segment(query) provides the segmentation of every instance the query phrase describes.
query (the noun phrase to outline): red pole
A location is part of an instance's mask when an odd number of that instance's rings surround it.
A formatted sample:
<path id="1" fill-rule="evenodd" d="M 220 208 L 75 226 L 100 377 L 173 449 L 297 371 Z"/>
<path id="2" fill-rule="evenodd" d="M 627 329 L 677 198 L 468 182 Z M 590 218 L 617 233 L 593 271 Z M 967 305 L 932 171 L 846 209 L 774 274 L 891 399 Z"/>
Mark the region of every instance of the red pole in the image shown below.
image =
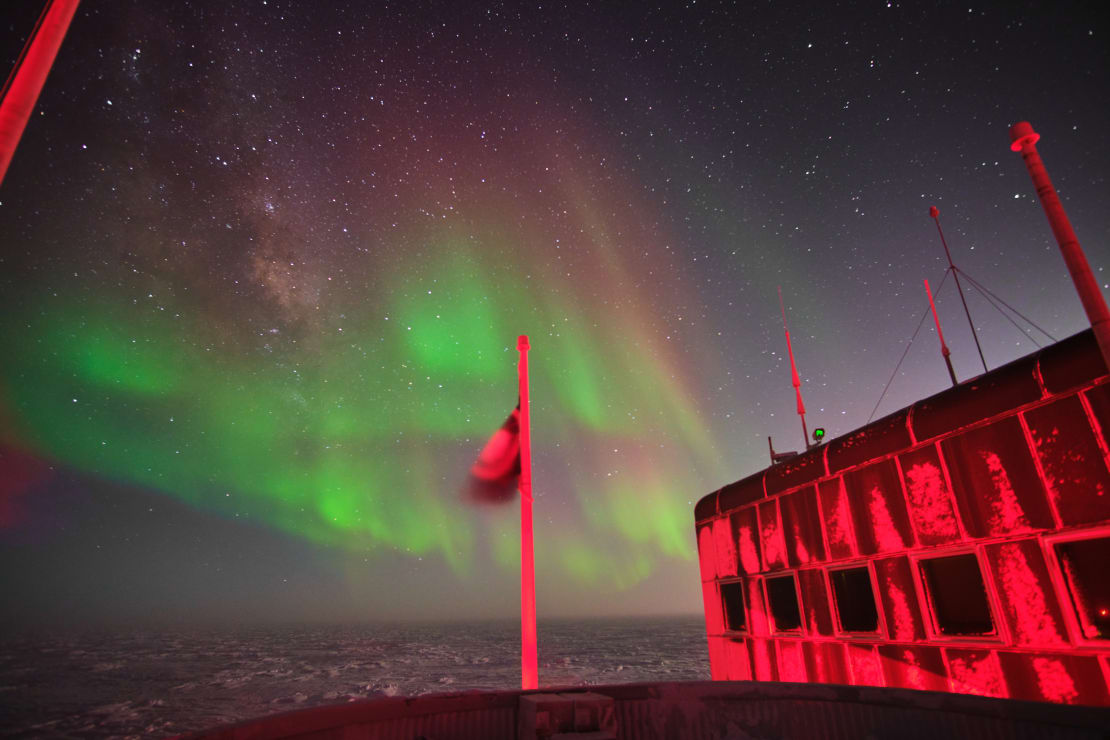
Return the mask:
<path id="1" fill-rule="evenodd" d="M 47 5 L 0 95 L 0 184 L 3 179 L 72 19 L 80 0 L 49 0 Z"/>
<path id="2" fill-rule="evenodd" d="M 1012 151 L 1021 153 L 1081 301 L 1091 325 L 1105 364 L 1110 369 L 1110 311 L 1089 267 L 1088 263 L 1035 145 L 1040 137 L 1028 122 L 1022 121 L 1013 125 L 1010 130 Z"/>
<path id="3" fill-rule="evenodd" d="M 959 385 L 950 359 L 950 350 L 944 340 L 933 298 L 928 281 L 925 279 L 924 284 L 936 326 L 941 347 L 942 354 L 954 386 Z"/>
<path id="4" fill-rule="evenodd" d="M 538 685 L 538 662 L 536 616 L 533 532 L 533 501 L 531 480 L 530 433 L 530 421 L 527 353 L 530 347 L 527 335 L 519 335 L 518 340 L 518 349 L 520 353 L 519 370 L 521 472 L 520 481 L 521 505 L 521 634 L 522 690 L 536 689 Z"/>
<path id="5" fill-rule="evenodd" d="M 801 383 L 800 378 L 796 369 L 789 332 L 787 326 L 784 306 L 781 293 L 781 287 L 779 287 L 778 292 L 782 314 L 785 336 L 791 365 L 792 379 L 792 384 L 796 392 L 797 412 L 800 416 L 803 429 L 803 443 L 806 450 L 810 448 L 808 433 L 805 420 L 805 410 L 800 388 Z"/>

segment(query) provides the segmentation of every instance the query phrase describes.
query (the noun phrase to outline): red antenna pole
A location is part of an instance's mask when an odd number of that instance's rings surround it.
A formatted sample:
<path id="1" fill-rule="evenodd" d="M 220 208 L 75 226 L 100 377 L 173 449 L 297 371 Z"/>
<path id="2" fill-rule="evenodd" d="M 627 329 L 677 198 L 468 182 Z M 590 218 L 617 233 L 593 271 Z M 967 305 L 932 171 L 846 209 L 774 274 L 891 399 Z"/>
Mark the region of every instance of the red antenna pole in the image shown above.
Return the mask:
<path id="1" fill-rule="evenodd" d="M 791 367 L 792 377 L 792 384 L 796 392 L 797 412 L 800 417 L 803 430 L 803 442 L 806 449 L 810 448 L 808 433 L 805 418 L 805 408 L 800 390 L 801 382 L 797 371 L 792 349 L 790 337 L 787 325 L 783 300 L 780 286 L 778 289 L 778 294 L 780 301 L 780 308 L 782 315 L 785 335 Z"/>
<path id="2" fill-rule="evenodd" d="M 924 284 L 936 326 L 941 347 L 941 351 L 954 387 L 959 384 L 950 358 L 950 350 L 944 340 L 938 315 L 935 306 L 932 293 L 927 279 L 925 279 Z"/>
<path id="3" fill-rule="evenodd" d="M 1105 364 L 1110 369 L 1110 311 L 1094 277 L 1075 233 L 1035 146 L 1040 137 L 1028 122 L 1022 121 L 1013 125 L 1010 130 L 1012 150 L 1022 155 L 1069 272 L 1091 325 Z"/>
<path id="4" fill-rule="evenodd" d="M 989 371 L 987 366 L 967 304 L 966 300 L 959 282 L 958 271 L 953 261 L 939 222 L 939 210 L 934 206 L 930 208 L 930 215 L 935 221 L 949 264 L 949 269 L 952 273 L 972 332 L 973 338 L 985 372 Z"/>
<path id="5" fill-rule="evenodd" d="M 521 496 L 521 646 L 522 690 L 536 689 L 538 685 L 538 667 L 533 532 L 533 501 L 531 477 L 529 392 L 528 377 L 528 351 L 530 347 L 527 335 L 520 335 L 518 339 L 519 361 L 520 434 L 521 472 L 519 485 Z"/>
<path id="6" fill-rule="evenodd" d="M 3 179 L 78 5 L 79 0 L 49 0 L 0 95 L 0 184 Z"/>

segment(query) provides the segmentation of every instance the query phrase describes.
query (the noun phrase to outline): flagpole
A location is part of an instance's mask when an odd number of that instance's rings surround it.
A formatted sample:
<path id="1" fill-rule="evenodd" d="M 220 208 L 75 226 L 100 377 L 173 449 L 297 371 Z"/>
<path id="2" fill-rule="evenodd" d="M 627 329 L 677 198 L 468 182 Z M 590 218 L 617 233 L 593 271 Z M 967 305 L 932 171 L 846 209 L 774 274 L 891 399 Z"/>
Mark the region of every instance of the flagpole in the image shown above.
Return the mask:
<path id="1" fill-rule="evenodd" d="M 0 95 L 0 182 L 2 182 L 23 132 L 27 124 L 80 0 L 50 0 L 47 5 Z"/>
<path id="2" fill-rule="evenodd" d="M 531 481 L 530 422 L 528 383 L 528 364 L 527 353 L 530 347 L 527 335 L 520 335 L 518 339 L 519 361 L 520 433 L 521 475 L 519 485 L 521 496 L 521 650 L 522 690 L 536 689 L 538 685 L 538 668 L 533 535 L 533 501 Z"/>

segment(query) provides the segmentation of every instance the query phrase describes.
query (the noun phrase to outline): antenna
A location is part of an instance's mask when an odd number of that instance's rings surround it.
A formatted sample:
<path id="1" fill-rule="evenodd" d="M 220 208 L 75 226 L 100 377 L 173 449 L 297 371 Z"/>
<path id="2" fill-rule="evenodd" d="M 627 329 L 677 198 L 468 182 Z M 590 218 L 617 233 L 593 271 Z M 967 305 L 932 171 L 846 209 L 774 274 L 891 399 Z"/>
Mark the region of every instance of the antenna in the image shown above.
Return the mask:
<path id="1" fill-rule="evenodd" d="M 1010 130 L 1012 151 L 1021 152 L 1039 198 L 1090 323 L 1105 364 L 1110 368 L 1110 310 L 1093 276 L 1086 258 L 1036 147 L 1040 137 L 1026 120 L 1013 125 Z"/>
<path id="2" fill-rule="evenodd" d="M 776 464 L 792 457 L 796 457 L 798 453 L 794 451 L 782 452 L 776 452 L 773 446 L 772 437 L 768 436 L 769 451 L 772 465 Z"/>
<path id="3" fill-rule="evenodd" d="M 930 215 L 935 221 L 949 264 L 948 270 L 952 273 L 961 299 L 984 370 L 984 372 L 988 372 L 988 370 L 972 319 L 960 284 L 957 269 L 953 262 L 950 252 L 939 223 L 939 210 L 934 206 L 930 208 Z"/>
<path id="4" fill-rule="evenodd" d="M 924 284 L 937 329 L 942 354 L 952 381 L 953 386 L 959 385 L 950 357 L 950 350 L 944 340 L 942 331 L 935 305 L 928 281 L 926 278 Z"/>
<path id="5" fill-rule="evenodd" d="M 778 286 L 778 293 L 782 315 L 785 335 L 791 367 L 792 379 L 792 384 L 796 392 L 797 412 L 800 417 L 803 431 L 803 442 L 807 450 L 811 447 L 805 419 L 805 408 L 800 390 L 801 382 L 797 371 L 793 354 L 791 342 L 786 320 L 784 305 L 781 290 L 781 286 Z"/>

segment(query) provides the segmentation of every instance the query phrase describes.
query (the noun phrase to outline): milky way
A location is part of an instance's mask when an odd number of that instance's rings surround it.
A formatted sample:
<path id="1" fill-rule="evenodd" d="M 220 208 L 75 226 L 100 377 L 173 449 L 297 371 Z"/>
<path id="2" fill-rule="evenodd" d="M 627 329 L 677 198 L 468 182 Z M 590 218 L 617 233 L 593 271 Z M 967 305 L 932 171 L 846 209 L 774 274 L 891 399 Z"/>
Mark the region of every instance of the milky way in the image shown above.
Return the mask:
<path id="1" fill-rule="evenodd" d="M 868 421 L 926 306 L 921 279 L 940 284 L 946 264 L 928 208 L 937 205 L 957 264 L 1059 339 L 1085 327 L 1082 312 L 1019 157 L 1008 150 L 1007 126 L 1027 117 L 1043 136 L 1040 148 L 1101 284 L 1107 283 L 1107 29 L 1083 8 L 1052 18 L 1052 6 L 921 7 L 877 2 L 835 12 L 765 5 L 628 6 L 193 2 L 83 4 L 0 192 L 0 337 L 0 438 L 6 482 L 0 492 L 0 567 L 16 596 L 0 613 L 14 620 L 135 617 L 324 619 L 513 614 L 518 550 L 515 508 L 472 509 L 461 496 L 469 463 L 515 402 L 516 335 L 531 335 L 539 614 L 698 611 L 692 503 L 709 491 L 767 465 L 767 435 L 783 450 L 801 446 L 776 290 L 782 286 L 809 417 L 834 437 Z M 947 374 L 928 325 L 917 337 L 877 412 L 881 415 L 946 386 Z M 988 364 L 994 368 L 1036 346 L 965 284 Z M 939 291 L 941 317 L 961 380 L 982 370 L 951 279 Z M 20 2 L 2 31 L 9 66 L 34 23 L 38 2 Z"/>

